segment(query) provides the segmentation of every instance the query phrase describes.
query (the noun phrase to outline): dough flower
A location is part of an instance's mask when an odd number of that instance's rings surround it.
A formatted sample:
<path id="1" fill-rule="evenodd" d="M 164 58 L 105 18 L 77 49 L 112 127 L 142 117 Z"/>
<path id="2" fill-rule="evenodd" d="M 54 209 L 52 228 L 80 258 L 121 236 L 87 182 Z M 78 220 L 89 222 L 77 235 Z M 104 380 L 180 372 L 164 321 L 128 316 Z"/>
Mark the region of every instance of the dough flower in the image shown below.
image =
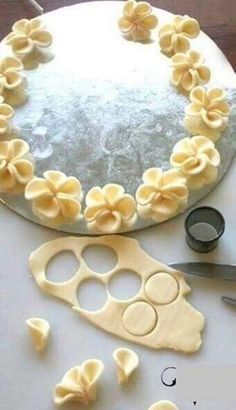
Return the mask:
<path id="1" fill-rule="evenodd" d="M 0 192 L 11 191 L 15 189 L 19 185 L 25 185 L 32 179 L 34 171 L 34 167 L 30 159 L 29 154 L 29 145 L 25 141 L 18 139 L 7 141 L 0 141 Z"/>
<path id="2" fill-rule="evenodd" d="M 80 216 L 82 195 L 81 186 L 79 180 L 72 176 L 68 177 L 62 172 L 50 170 L 43 173 L 43 178 L 34 177 L 26 187 L 25 192 L 25 196 L 27 200 L 32 201 L 32 207 L 34 214 L 43 219 L 47 219 L 52 222 L 59 223 L 66 219 L 71 220 L 75 220 Z"/>
<path id="3" fill-rule="evenodd" d="M 23 79 L 19 71 L 23 69 L 23 66 L 20 60 L 15 57 L 6 57 L 0 60 L 0 95 L 3 95 L 4 91 L 6 90 L 10 91 L 13 90 L 21 85 L 23 81 Z"/>
<path id="4" fill-rule="evenodd" d="M 7 45 L 11 46 L 13 53 L 21 57 L 29 54 L 33 51 L 36 46 L 42 48 L 49 47 L 52 43 L 52 37 L 50 33 L 45 29 L 45 24 L 39 19 L 36 18 L 31 20 L 25 19 L 20 20 L 14 24 L 12 28 L 12 32 L 7 36 L 5 40 Z"/>
<path id="5" fill-rule="evenodd" d="M 1 101 L 3 101 L 3 99 L 0 99 L 0 131 L 0 136 L 7 134 L 9 134 L 8 133 L 10 129 L 9 119 L 13 117 L 14 116 L 14 112 L 13 108 L 9 105 L 2 102 L 1 104 Z"/>
<path id="6" fill-rule="evenodd" d="M 142 1 L 138 2 L 134 0 L 128 0 L 125 4 L 123 10 L 123 17 L 120 18 L 118 23 L 121 31 L 125 36 L 127 38 L 136 41 L 144 41 L 149 39 L 151 34 L 151 30 L 155 28 L 158 24 L 158 20 L 156 16 L 152 12 L 152 8 L 150 4 Z"/>
<path id="7" fill-rule="evenodd" d="M 199 35 L 200 31 L 200 27 L 198 21 L 188 16 L 177 16 L 173 19 L 172 23 L 164 25 L 159 32 L 160 44 L 161 49 L 167 54 L 172 55 L 176 53 L 184 53 L 189 50 L 190 44 L 188 38 L 195 38 Z"/>
<path id="8" fill-rule="evenodd" d="M 88 193 L 86 197 L 86 208 L 84 214 L 85 219 L 87 222 L 89 227 L 103 233 L 114 233 L 133 224 L 136 218 L 136 204 L 133 197 L 125 193 L 124 189 L 122 186 L 115 184 L 106 184 L 103 188 L 97 187 L 92 188 Z"/>
<path id="9" fill-rule="evenodd" d="M 204 63 L 204 59 L 201 54 L 195 51 L 190 50 L 186 53 L 177 53 L 171 58 L 173 71 L 172 72 L 171 81 L 173 85 L 185 91 L 189 92 L 195 87 L 200 84 L 205 84 L 209 82 L 210 78 L 210 70 Z"/>
<path id="10" fill-rule="evenodd" d="M 177 406 L 172 402 L 166 400 L 162 400 L 158 402 L 153 404 L 148 410 L 179 410 Z"/>
<path id="11" fill-rule="evenodd" d="M 61 382 L 56 385 L 54 393 L 54 400 L 55 404 L 60 405 L 70 401 L 76 401 L 86 405 L 88 405 L 90 401 L 95 401 L 97 393 L 97 387 L 96 385 L 103 371 L 104 367 L 103 363 L 98 360 L 88 360 L 81 365 L 70 369 L 64 376 Z"/>
<path id="12" fill-rule="evenodd" d="M 138 204 L 137 209 L 140 216 L 144 218 L 150 218 L 156 221 L 163 221 L 173 216 L 186 205 L 188 197 L 188 191 L 185 177 L 176 170 L 169 170 L 164 172 L 159 168 L 149 168 L 143 175 L 143 184 L 140 185 L 136 193 L 136 199 Z"/>
<path id="13" fill-rule="evenodd" d="M 204 136 L 196 136 L 192 138 L 185 138 L 179 141 L 174 148 L 170 160 L 172 166 L 177 168 L 186 176 L 189 188 L 192 189 L 199 189 L 206 185 L 214 182 L 217 178 L 218 173 L 217 168 L 220 164 L 220 155 L 215 147 L 214 143 Z"/>
<path id="14" fill-rule="evenodd" d="M 203 135 L 215 141 L 220 138 L 220 133 L 227 127 L 230 110 L 228 103 L 226 101 L 226 93 L 223 89 L 217 88 L 207 90 L 199 85 L 198 87 L 194 88 L 190 94 L 190 98 L 191 104 L 187 106 L 186 110 L 185 123 L 187 130 L 193 135 Z"/>
<path id="15" fill-rule="evenodd" d="M 120 385 L 125 384 L 129 381 L 129 379 L 132 374 L 137 368 L 139 364 L 139 359 L 136 353 L 132 350 L 123 348 L 119 348 L 114 351 L 113 356 L 116 365 L 118 382 Z"/>
<path id="16" fill-rule="evenodd" d="M 41 351 L 46 347 L 48 340 L 50 330 L 50 326 L 48 321 L 44 319 L 38 318 L 31 318 L 26 321 L 27 326 L 28 326 L 31 338 L 35 348 L 37 351 Z"/>

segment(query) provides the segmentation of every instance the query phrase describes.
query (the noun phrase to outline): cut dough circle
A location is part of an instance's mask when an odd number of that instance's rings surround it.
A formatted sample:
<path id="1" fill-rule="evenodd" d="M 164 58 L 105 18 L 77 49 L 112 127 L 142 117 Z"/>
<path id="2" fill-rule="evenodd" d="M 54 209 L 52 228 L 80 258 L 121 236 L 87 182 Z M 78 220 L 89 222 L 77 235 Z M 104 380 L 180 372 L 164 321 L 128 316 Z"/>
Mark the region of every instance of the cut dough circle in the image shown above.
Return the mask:
<path id="1" fill-rule="evenodd" d="M 169 274 L 164 272 L 160 272 L 155 274 L 149 278 L 145 285 L 145 291 L 147 296 L 153 303 L 162 305 L 170 303 L 174 301 L 177 297 L 179 292 L 179 288 L 178 284 L 176 280 L 173 276 Z"/>
<path id="2" fill-rule="evenodd" d="M 117 375 L 118 382 L 120 385 L 125 384 L 129 381 L 130 377 L 132 374 L 137 368 L 139 364 L 139 358 L 138 356 L 133 350 L 125 348 L 117 348 L 113 353 L 113 357 L 116 365 Z"/>
<path id="3" fill-rule="evenodd" d="M 26 322 L 27 326 L 28 326 L 31 338 L 34 346 L 37 351 L 42 351 L 46 346 L 48 342 L 48 340 L 50 329 L 50 325 L 48 321 L 44 319 L 40 318 L 29 318 Z"/>
<path id="4" fill-rule="evenodd" d="M 126 330 L 130 333 L 137 336 L 141 336 L 149 334 L 153 330 L 156 325 L 157 321 L 157 314 L 153 307 L 149 303 L 141 301 L 137 301 L 139 302 L 135 302 L 128 306 L 123 315 L 123 324 Z"/>
<path id="5" fill-rule="evenodd" d="M 179 410 L 177 406 L 172 402 L 164 400 L 158 402 L 153 404 L 148 410 Z"/>

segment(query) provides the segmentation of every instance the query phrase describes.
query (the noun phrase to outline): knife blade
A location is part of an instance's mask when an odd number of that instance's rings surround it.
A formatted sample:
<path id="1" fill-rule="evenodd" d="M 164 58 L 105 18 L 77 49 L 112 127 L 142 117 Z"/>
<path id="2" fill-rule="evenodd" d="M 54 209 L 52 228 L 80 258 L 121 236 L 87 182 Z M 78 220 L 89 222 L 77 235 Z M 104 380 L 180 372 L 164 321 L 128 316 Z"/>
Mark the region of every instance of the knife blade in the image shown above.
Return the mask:
<path id="1" fill-rule="evenodd" d="M 235 307 L 236 307 L 236 299 L 229 297 L 223 296 L 221 297 L 222 301 L 223 301 Z"/>
<path id="2" fill-rule="evenodd" d="M 168 264 L 171 268 L 182 271 L 187 274 L 199 276 L 207 278 L 220 279 L 232 281 L 236 281 L 236 265 L 222 264 L 211 263 L 205 262 L 186 262 L 184 263 L 174 263 Z"/>

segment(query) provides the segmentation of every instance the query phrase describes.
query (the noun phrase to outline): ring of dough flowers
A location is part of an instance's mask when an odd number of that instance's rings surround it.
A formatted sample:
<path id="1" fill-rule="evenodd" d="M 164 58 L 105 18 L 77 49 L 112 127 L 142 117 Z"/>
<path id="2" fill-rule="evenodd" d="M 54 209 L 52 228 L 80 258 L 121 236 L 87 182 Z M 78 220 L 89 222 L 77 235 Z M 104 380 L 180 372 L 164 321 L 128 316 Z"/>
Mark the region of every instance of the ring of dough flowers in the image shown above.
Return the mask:
<path id="1" fill-rule="evenodd" d="M 48 170 L 40 177 L 34 176 L 34 161 L 30 153 L 30 146 L 19 138 L 11 138 L 12 126 L 10 121 L 14 114 L 13 107 L 25 100 L 25 80 L 21 73 L 23 68 L 28 66 L 30 59 L 35 60 L 43 49 L 52 45 L 52 37 L 42 21 L 38 19 L 29 20 L 23 19 L 14 24 L 11 32 L 4 41 L 14 54 L 0 60 L 0 135 L 2 139 L 0 143 L 0 192 L 15 194 L 23 192 L 26 200 L 32 202 L 32 211 L 41 220 L 52 226 L 68 223 L 74 223 L 82 219 L 86 222 L 88 229 L 95 233 L 112 233 L 126 231 L 132 229 L 138 217 L 159 222 L 166 220 L 184 210 L 188 203 L 189 191 L 199 189 L 216 181 L 220 162 L 220 155 L 215 146 L 215 142 L 219 139 L 227 126 L 230 110 L 224 89 L 218 88 L 210 89 L 203 87 L 210 81 L 211 71 L 205 64 L 203 56 L 198 52 L 191 49 L 191 40 L 199 35 L 200 29 L 197 21 L 187 16 L 177 16 L 167 24 L 162 26 L 159 32 L 159 42 L 161 50 L 169 57 L 172 69 L 171 82 L 178 91 L 186 94 L 190 101 L 186 109 L 184 121 L 186 128 L 192 137 L 183 138 L 174 147 L 170 159 L 171 168 L 165 172 L 160 167 L 149 168 L 143 174 L 143 181 L 136 191 L 135 198 L 126 192 L 122 185 L 110 183 L 102 187 L 92 187 L 85 195 L 85 208 L 82 207 L 83 193 L 80 181 L 57 170 Z M 157 28 L 158 20 L 149 3 L 129 0 L 124 4 L 122 15 L 117 22 L 123 36 L 129 40 L 145 42 L 149 40 L 153 29 Z"/>
<path id="2" fill-rule="evenodd" d="M 95 238 L 86 237 L 82 238 L 71 237 L 56 239 L 45 244 L 32 253 L 29 260 L 31 271 L 38 286 L 45 292 L 66 302 L 83 317 L 102 329 L 121 338 L 155 349 L 168 348 L 185 352 L 196 352 L 201 346 L 201 333 L 204 327 L 204 317 L 187 302 L 186 296 L 190 291 L 182 273 L 171 269 L 152 258 L 143 251 L 136 240 L 114 235 L 116 236 L 102 236 Z M 53 257 L 63 251 L 71 251 L 79 261 L 79 269 L 70 280 L 60 283 L 55 283 L 48 280 L 46 275 L 47 265 Z M 90 245 L 102 245 L 114 251 L 117 256 L 117 265 L 110 271 L 102 275 L 91 270 L 83 258 L 83 251 Z M 77 299 L 77 292 L 82 283 L 88 280 L 102 283 L 107 294 L 107 301 L 101 309 L 91 312 L 82 308 Z M 119 277 L 119 273 L 125 270 L 133 272 L 138 275 L 141 281 L 141 288 L 134 297 L 128 300 L 120 300 L 112 296 L 109 291 L 110 280 L 115 277 Z"/>

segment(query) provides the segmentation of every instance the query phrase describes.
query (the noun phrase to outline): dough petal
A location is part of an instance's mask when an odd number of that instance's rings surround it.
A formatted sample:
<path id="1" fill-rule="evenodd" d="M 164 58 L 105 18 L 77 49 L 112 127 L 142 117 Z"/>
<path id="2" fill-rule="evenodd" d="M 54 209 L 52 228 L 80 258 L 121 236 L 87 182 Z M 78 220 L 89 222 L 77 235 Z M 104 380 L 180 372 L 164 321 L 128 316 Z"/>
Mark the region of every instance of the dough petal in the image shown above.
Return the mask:
<path id="1" fill-rule="evenodd" d="M 117 349 L 113 352 L 113 357 L 116 365 L 117 375 L 118 382 L 120 385 L 125 384 L 129 381 L 130 377 L 132 374 L 137 368 L 139 364 L 139 359 L 136 353 L 130 349 L 121 348 Z"/>
<path id="2" fill-rule="evenodd" d="M 34 346 L 37 351 L 42 351 L 46 346 L 48 342 L 48 340 L 50 329 L 50 325 L 48 321 L 44 319 L 40 318 L 31 318 L 26 321 L 27 326 L 28 326 L 31 338 Z"/>

